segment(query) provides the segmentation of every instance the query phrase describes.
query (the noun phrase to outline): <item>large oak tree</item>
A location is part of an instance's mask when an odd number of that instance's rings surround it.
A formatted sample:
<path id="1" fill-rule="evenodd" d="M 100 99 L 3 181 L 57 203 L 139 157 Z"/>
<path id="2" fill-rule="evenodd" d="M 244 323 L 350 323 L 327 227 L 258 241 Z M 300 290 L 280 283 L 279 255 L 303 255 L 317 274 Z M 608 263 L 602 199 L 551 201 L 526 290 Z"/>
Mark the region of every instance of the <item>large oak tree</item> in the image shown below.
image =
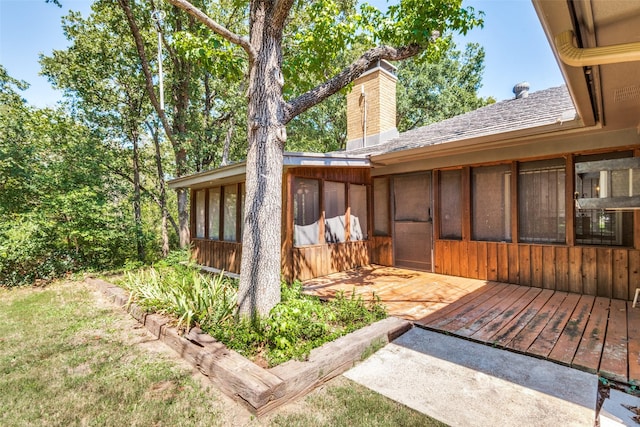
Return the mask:
<path id="1" fill-rule="evenodd" d="M 232 31 L 186 0 L 167 0 L 204 24 L 222 39 L 241 48 L 248 58 L 248 105 L 247 132 L 248 142 L 243 243 L 239 297 L 239 314 L 252 317 L 265 315 L 280 301 L 280 297 L 282 190 L 283 152 L 287 138 L 286 125 L 294 118 L 347 86 L 377 60 L 401 61 L 424 52 L 435 54 L 444 41 L 436 36 L 445 32 L 456 31 L 464 33 L 482 22 L 473 9 L 461 7 L 461 0 L 402 0 L 399 4 L 390 6 L 384 13 L 366 3 L 357 14 L 349 1 L 323 0 L 309 2 L 289 0 L 251 0 L 248 4 L 233 1 L 232 7 L 248 7 L 248 20 L 244 31 Z M 285 29 L 292 22 L 299 22 L 300 17 L 307 17 L 308 28 L 297 47 L 316 53 L 303 66 L 322 68 L 318 61 L 331 59 L 333 54 L 356 48 L 362 49 L 356 60 L 333 76 L 328 76 L 327 80 L 303 93 L 285 99 L 283 88 L 285 84 L 283 65 L 288 44 L 284 36 L 295 37 L 295 31 Z"/>

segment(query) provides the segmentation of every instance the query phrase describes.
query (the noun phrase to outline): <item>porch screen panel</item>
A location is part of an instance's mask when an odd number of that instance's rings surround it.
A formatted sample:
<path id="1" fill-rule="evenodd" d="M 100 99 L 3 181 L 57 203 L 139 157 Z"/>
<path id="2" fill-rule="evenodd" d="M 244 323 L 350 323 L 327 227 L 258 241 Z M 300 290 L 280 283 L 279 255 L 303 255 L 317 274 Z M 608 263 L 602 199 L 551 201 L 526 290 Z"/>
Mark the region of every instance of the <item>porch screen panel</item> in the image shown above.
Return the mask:
<path id="1" fill-rule="evenodd" d="M 220 240 L 220 209 L 221 191 L 220 187 L 218 187 L 209 189 L 208 234 L 209 239 L 216 240 Z"/>
<path id="2" fill-rule="evenodd" d="M 346 204 L 345 183 L 338 182 L 324 181 L 324 199 L 325 221 L 325 241 L 328 243 L 338 243 L 346 241 L 346 231 L 345 222 Z"/>
<path id="3" fill-rule="evenodd" d="M 350 215 L 350 240 L 353 241 L 365 240 L 368 238 L 367 229 L 367 187 L 364 185 L 350 184 L 349 189 Z"/>
<path id="4" fill-rule="evenodd" d="M 197 238 L 205 238 L 205 197 L 206 193 L 205 190 L 196 191 L 195 198 L 196 220 L 195 219 L 196 235 Z"/>
<path id="5" fill-rule="evenodd" d="M 389 205 L 390 201 L 389 194 L 389 180 L 388 176 L 383 178 L 373 178 L 373 199 L 374 229 L 373 234 L 377 236 L 390 236 L 390 216 Z"/>
<path id="6" fill-rule="evenodd" d="M 510 165 L 499 165 L 497 166 L 472 168 L 472 239 L 482 241 L 511 241 L 510 220 Z"/>
<path id="7" fill-rule="evenodd" d="M 599 245 L 633 247 L 634 227 L 633 211 L 610 211 L 599 209 L 576 209 L 575 229 L 576 237 L 576 243 L 588 245 Z M 601 186 L 606 187 L 604 194 L 610 197 L 618 197 L 634 195 L 629 189 L 630 182 L 635 184 L 638 179 L 634 173 L 630 178 L 627 172 L 612 171 L 612 177 L 615 183 L 601 182 L 601 174 L 596 172 L 576 174 L 575 185 L 575 192 L 582 198 L 596 198 L 603 197 Z M 575 158 L 576 163 L 632 157 L 633 153 L 628 151 L 579 156 Z"/>
<path id="8" fill-rule="evenodd" d="M 429 176 L 425 174 L 417 174 L 415 175 L 407 175 L 394 177 L 395 197 L 395 213 L 394 217 L 395 221 L 408 221 L 427 222 L 431 217 L 431 203 L 425 189 L 430 188 Z"/>
<path id="9" fill-rule="evenodd" d="M 451 170 L 449 171 L 441 171 L 439 180 L 440 210 L 439 214 L 440 224 L 440 238 L 461 240 L 462 236 L 462 170 Z"/>
<path id="10" fill-rule="evenodd" d="M 300 246 L 318 244 L 319 240 L 320 200 L 320 188 L 319 181 L 314 179 L 296 178 L 293 181 L 294 246 Z"/>
<path id="11" fill-rule="evenodd" d="M 224 241 L 236 241 L 237 208 L 237 201 L 238 193 L 236 184 L 224 186 L 224 201 L 223 224 Z"/>
<path id="12" fill-rule="evenodd" d="M 566 242 L 565 229 L 565 162 L 563 158 L 543 161 L 521 163 L 519 169 L 518 189 L 519 229 L 520 241 L 534 243 L 562 243 Z"/>

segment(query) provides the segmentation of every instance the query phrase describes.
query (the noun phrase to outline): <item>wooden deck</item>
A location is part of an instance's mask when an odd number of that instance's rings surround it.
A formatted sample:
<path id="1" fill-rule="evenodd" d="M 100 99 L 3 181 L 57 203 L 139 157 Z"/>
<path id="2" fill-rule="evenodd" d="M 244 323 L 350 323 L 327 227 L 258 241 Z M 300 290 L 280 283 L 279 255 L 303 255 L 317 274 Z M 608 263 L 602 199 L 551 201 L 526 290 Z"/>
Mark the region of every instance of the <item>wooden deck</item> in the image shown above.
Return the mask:
<path id="1" fill-rule="evenodd" d="M 316 295 L 322 298 L 331 298 L 338 290 L 349 294 L 354 291 L 368 300 L 375 294 L 387 308 L 390 315 L 408 319 L 423 327 L 545 359 L 599 375 L 622 383 L 640 385 L 640 307 L 632 308 L 630 301 L 583 295 L 553 290 L 435 274 L 380 266 L 370 266 L 310 280 L 304 283 L 305 293 Z"/>

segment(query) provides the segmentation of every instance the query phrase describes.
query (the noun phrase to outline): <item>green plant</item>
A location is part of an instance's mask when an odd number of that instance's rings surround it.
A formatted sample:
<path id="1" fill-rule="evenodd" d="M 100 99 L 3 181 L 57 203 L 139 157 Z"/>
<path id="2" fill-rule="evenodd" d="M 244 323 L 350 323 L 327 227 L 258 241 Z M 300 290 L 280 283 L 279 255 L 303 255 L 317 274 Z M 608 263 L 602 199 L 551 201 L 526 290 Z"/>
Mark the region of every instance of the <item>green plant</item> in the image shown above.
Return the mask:
<path id="1" fill-rule="evenodd" d="M 236 306 L 236 285 L 222 274 L 215 276 L 200 273 L 197 269 L 188 266 L 176 265 L 172 267 L 155 268 L 154 267 L 134 273 L 128 271 L 127 278 L 121 283 L 131 292 L 130 301 L 135 301 L 148 311 L 159 312 L 176 316 L 177 320 L 177 327 L 188 330 L 196 323 L 200 323 L 204 321 L 219 323 L 224 321 L 232 316 Z"/>

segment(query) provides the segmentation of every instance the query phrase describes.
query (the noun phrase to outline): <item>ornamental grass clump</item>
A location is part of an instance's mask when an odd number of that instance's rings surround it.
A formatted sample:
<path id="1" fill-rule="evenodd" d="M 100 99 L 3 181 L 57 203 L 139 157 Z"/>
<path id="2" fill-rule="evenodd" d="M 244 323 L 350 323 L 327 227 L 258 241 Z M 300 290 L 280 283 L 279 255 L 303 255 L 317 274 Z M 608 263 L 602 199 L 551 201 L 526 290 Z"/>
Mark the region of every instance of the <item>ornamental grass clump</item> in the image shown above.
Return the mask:
<path id="1" fill-rule="evenodd" d="M 171 315 L 177 317 L 177 327 L 188 331 L 194 324 L 198 324 L 204 321 L 223 322 L 227 319 L 232 317 L 236 306 L 237 283 L 221 274 L 215 276 L 201 273 L 193 267 L 176 265 L 178 266 L 155 267 L 127 273 L 127 277 L 123 283 L 124 287 L 130 291 L 130 301 L 134 301 L 147 311 Z"/>

